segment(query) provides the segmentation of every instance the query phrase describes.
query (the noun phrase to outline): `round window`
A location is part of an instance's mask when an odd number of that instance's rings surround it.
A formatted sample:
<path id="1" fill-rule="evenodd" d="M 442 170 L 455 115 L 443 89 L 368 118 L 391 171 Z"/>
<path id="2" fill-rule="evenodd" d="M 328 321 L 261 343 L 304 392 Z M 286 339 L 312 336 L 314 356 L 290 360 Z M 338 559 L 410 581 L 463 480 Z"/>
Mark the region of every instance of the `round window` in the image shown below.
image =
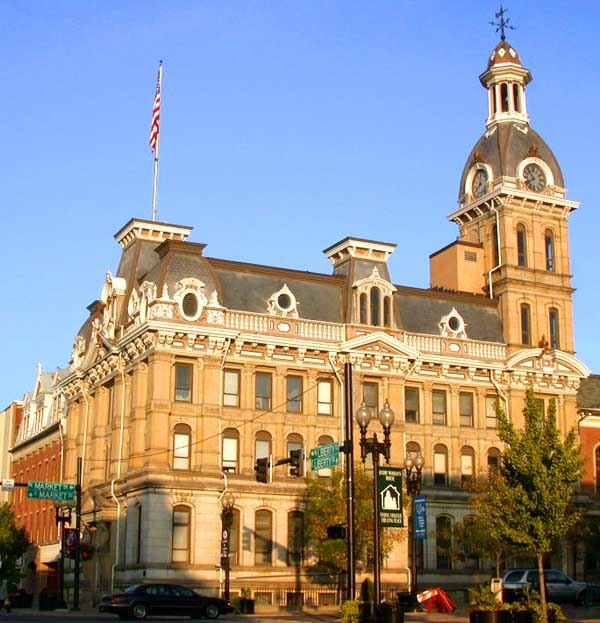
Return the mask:
<path id="1" fill-rule="evenodd" d="M 462 326 L 462 322 L 460 318 L 456 316 L 451 316 L 448 320 L 448 326 L 452 331 L 457 332 L 461 330 Z"/>
<path id="2" fill-rule="evenodd" d="M 290 309 L 292 305 L 292 301 L 290 296 L 287 294 L 283 293 L 279 294 L 279 295 L 277 299 L 277 304 L 282 310 L 286 311 Z"/>
<path id="3" fill-rule="evenodd" d="M 192 318 L 196 316 L 198 309 L 198 300 L 197 295 L 191 292 L 187 292 L 183 298 L 182 303 L 182 311 L 185 317 Z"/>

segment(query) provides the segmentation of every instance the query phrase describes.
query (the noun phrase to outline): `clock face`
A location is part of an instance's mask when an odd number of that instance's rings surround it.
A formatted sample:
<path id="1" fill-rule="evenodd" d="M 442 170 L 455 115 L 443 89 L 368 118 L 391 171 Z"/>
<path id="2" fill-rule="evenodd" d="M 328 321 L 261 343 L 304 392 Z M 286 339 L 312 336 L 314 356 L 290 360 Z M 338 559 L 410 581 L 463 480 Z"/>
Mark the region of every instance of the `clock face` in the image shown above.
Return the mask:
<path id="1" fill-rule="evenodd" d="M 544 173 L 540 166 L 534 163 L 526 165 L 523 171 L 524 178 L 526 187 L 535 192 L 539 192 L 545 188 L 546 184 L 546 178 Z"/>
<path id="2" fill-rule="evenodd" d="M 487 185 L 488 179 L 487 172 L 483 169 L 478 169 L 473 179 L 472 186 L 472 193 L 474 197 L 481 197 L 486 193 L 487 189 Z"/>

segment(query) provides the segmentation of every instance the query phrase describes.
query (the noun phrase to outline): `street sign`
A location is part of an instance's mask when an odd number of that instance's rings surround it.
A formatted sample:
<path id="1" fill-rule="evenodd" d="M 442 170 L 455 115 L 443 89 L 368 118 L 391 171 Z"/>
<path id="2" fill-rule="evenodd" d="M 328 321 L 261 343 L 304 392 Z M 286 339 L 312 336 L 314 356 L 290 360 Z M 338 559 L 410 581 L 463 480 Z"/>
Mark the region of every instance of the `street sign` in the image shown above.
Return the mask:
<path id="1" fill-rule="evenodd" d="M 426 511 L 426 502 L 424 496 L 414 496 L 413 501 L 413 539 L 427 539 Z"/>
<path id="2" fill-rule="evenodd" d="M 75 485 L 71 484 L 54 482 L 34 481 L 27 482 L 27 497 L 33 499 L 48 499 L 52 500 L 70 502 L 75 499 Z"/>
<path id="3" fill-rule="evenodd" d="M 330 468 L 339 465 L 339 445 L 336 443 L 330 443 L 310 450 L 310 456 L 311 470 L 316 471 L 327 468 Z"/>
<path id="4" fill-rule="evenodd" d="M 403 514 L 402 491 L 403 468 L 385 467 L 380 467 L 378 478 L 378 489 L 380 513 L 379 514 L 379 525 L 382 527 L 404 527 Z"/>
<path id="5" fill-rule="evenodd" d="M 15 483 L 14 479 L 2 479 L 1 483 L 1 487 L 2 491 L 13 492 L 15 487 Z"/>

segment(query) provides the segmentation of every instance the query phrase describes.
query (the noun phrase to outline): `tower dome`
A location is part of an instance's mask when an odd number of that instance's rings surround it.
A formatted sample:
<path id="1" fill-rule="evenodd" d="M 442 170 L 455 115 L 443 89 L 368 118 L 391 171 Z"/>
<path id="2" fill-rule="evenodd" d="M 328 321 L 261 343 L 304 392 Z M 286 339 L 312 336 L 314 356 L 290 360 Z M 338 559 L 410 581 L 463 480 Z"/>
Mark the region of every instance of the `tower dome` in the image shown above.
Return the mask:
<path id="1" fill-rule="evenodd" d="M 559 164 L 552 151 L 538 133 L 531 128 L 527 108 L 525 87 L 532 79 L 531 73 L 522 64 L 518 53 L 508 41 L 502 39 L 489 56 L 487 68 L 480 76 L 481 85 L 488 91 L 488 114 L 485 133 L 479 138 L 468 157 L 461 176 L 459 192 L 459 203 L 462 207 L 482 198 L 502 184 L 528 191 L 550 194 L 558 193 L 564 197 L 564 180 Z"/>

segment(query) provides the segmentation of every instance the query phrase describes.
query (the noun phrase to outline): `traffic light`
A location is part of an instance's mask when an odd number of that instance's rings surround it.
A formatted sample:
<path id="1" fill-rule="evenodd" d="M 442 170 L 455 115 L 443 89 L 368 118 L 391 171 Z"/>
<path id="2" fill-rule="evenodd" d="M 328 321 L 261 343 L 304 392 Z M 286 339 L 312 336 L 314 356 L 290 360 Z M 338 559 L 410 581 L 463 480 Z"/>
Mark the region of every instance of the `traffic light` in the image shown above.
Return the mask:
<path id="1" fill-rule="evenodd" d="M 94 552 L 94 547 L 88 543 L 80 543 L 80 558 L 82 561 L 86 561 L 90 560 L 93 556 Z"/>
<path id="2" fill-rule="evenodd" d="M 259 482 L 268 483 L 269 479 L 269 467 L 270 461 L 268 457 L 258 458 L 254 467 L 256 474 L 256 480 Z"/>
<path id="3" fill-rule="evenodd" d="M 302 449 L 289 450 L 290 468 L 290 476 L 301 477 L 303 472 L 302 467 L 303 458 L 304 458 Z"/>

